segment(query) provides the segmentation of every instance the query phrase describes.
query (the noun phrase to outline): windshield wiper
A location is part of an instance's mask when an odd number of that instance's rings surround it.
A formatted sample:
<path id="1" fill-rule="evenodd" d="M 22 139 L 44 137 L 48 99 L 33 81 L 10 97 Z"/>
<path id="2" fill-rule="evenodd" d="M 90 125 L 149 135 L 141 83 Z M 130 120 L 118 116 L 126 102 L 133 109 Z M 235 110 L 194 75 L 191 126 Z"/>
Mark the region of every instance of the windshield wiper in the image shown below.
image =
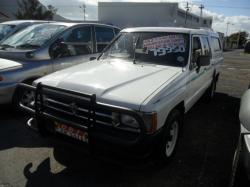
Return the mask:
<path id="1" fill-rule="evenodd" d="M 1 44 L 0 46 L 2 50 L 6 49 L 7 48 L 13 48 L 15 47 L 7 44 Z"/>
<path id="2" fill-rule="evenodd" d="M 16 46 L 16 48 L 39 48 L 40 46 L 41 45 L 36 45 L 27 43 L 25 44 L 24 44 Z"/>

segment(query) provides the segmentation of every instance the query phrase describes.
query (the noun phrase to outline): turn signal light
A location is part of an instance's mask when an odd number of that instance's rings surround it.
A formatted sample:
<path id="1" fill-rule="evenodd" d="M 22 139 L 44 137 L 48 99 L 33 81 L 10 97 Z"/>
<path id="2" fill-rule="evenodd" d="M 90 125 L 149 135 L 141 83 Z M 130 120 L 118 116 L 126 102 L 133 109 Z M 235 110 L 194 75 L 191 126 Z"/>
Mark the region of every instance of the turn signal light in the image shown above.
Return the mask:
<path id="1" fill-rule="evenodd" d="M 0 82 L 3 81 L 3 77 L 1 75 L 0 78 Z"/>
<path id="2" fill-rule="evenodd" d="M 149 130 L 150 133 L 154 133 L 156 131 L 157 127 L 157 113 L 153 113 L 151 120 L 152 120 L 151 124 L 152 124 L 151 128 Z"/>

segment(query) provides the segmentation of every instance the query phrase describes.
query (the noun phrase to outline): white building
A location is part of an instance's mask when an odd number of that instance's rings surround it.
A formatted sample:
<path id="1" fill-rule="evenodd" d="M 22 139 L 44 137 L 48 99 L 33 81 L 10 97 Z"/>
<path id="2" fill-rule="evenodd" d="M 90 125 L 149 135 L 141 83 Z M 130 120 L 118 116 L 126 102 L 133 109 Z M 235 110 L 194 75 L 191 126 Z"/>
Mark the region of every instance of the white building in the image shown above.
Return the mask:
<path id="1" fill-rule="evenodd" d="M 178 27 L 178 26 L 195 28 L 200 27 L 206 27 L 211 28 L 212 24 L 212 17 L 204 17 L 202 18 L 198 16 L 191 13 L 187 13 L 183 10 L 178 7 L 178 3 L 154 2 L 147 3 L 141 2 L 98 2 L 98 20 L 103 23 L 107 23 L 112 24 L 118 26 L 122 28 L 130 27 L 149 26 L 173 26 Z"/>

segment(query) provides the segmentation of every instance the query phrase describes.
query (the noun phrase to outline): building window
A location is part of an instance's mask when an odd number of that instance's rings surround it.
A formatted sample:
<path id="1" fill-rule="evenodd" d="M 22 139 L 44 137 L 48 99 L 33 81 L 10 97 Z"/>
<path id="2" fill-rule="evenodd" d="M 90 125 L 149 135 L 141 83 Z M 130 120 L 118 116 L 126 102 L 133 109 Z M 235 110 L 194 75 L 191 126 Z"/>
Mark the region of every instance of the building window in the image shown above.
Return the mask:
<path id="1" fill-rule="evenodd" d="M 191 15 L 187 15 L 187 18 L 188 20 L 192 20 L 193 17 Z"/>
<path id="2" fill-rule="evenodd" d="M 185 13 L 180 11 L 179 10 L 177 14 L 179 14 L 177 15 L 183 18 L 185 18 Z"/>
<path id="3" fill-rule="evenodd" d="M 195 17 L 192 18 L 197 22 L 199 22 L 199 18 Z"/>
<path id="4" fill-rule="evenodd" d="M 205 26 L 207 24 L 207 20 L 205 20 L 203 22 Z"/>

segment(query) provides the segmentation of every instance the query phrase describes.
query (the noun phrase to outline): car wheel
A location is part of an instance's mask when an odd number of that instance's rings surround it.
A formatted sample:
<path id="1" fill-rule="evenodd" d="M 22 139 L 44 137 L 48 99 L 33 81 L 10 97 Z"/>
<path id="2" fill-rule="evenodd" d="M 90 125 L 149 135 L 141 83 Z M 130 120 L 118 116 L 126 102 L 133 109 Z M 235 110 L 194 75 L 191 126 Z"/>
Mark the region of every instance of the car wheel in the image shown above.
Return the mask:
<path id="1" fill-rule="evenodd" d="M 13 96 L 12 103 L 14 110 L 16 110 L 18 113 L 20 110 L 19 104 L 21 103 L 23 105 L 28 107 L 32 107 L 33 104 L 34 106 L 35 98 L 35 92 L 33 91 L 28 91 L 23 89 L 17 88 Z"/>
<path id="2" fill-rule="evenodd" d="M 170 160 L 171 160 L 174 154 L 178 143 L 180 131 L 182 124 L 182 118 L 181 114 L 179 110 L 173 110 L 169 115 L 167 119 L 166 123 L 164 127 L 162 137 L 160 142 L 159 143 L 158 149 L 156 152 L 155 159 L 156 157 L 155 163 L 158 164 L 162 165 L 166 163 Z"/>

